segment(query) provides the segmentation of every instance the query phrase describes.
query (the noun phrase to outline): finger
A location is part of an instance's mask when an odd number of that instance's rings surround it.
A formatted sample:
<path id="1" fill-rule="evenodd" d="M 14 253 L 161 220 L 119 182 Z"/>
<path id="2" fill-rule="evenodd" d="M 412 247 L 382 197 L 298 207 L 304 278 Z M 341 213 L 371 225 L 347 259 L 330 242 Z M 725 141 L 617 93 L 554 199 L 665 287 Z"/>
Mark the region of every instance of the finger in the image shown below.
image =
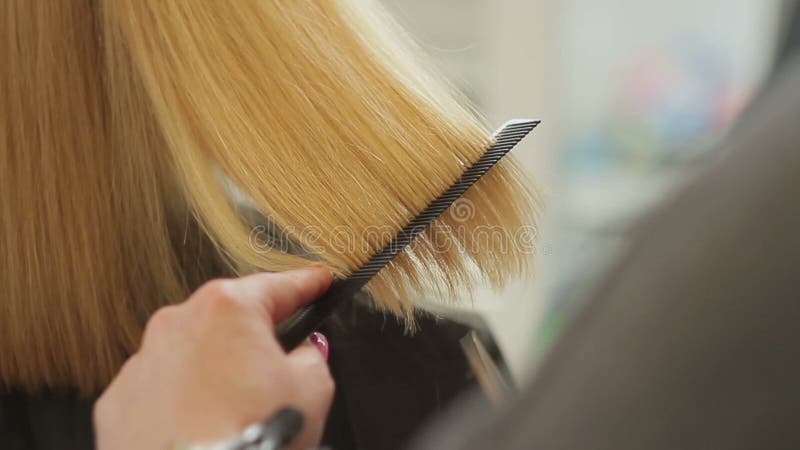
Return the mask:
<path id="1" fill-rule="evenodd" d="M 306 378 L 315 385 L 319 383 L 330 379 L 330 372 L 327 364 L 326 357 L 318 347 L 307 339 L 303 343 L 293 350 L 287 355 L 289 365 L 295 368 L 302 377 Z"/>
<path id="2" fill-rule="evenodd" d="M 230 296 L 261 310 L 275 323 L 279 322 L 299 308 L 308 304 L 317 298 L 329 288 L 333 277 L 330 271 L 322 267 L 314 266 L 282 272 L 266 273 L 260 273 L 225 282 L 225 288 Z"/>
<path id="3" fill-rule="evenodd" d="M 334 382 L 329 369 L 321 352 L 314 344 L 307 340 L 287 355 L 287 364 L 291 369 L 294 377 L 302 386 L 296 394 L 299 405 L 303 405 L 303 413 L 307 419 L 302 432 L 293 448 L 312 448 L 314 443 L 319 442 L 322 435 L 322 429 L 333 399 L 335 388 Z"/>

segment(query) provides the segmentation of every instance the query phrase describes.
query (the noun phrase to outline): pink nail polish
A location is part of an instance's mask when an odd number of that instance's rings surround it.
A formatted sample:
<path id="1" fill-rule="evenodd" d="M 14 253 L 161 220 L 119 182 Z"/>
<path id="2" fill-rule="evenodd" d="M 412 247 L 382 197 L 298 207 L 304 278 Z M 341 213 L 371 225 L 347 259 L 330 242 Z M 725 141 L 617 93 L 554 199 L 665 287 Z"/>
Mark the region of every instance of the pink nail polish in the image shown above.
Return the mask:
<path id="1" fill-rule="evenodd" d="M 321 333 L 317 332 L 313 332 L 308 338 L 310 342 L 316 346 L 323 356 L 326 361 L 328 359 L 329 351 L 329 343 L 326 337 Z"/>

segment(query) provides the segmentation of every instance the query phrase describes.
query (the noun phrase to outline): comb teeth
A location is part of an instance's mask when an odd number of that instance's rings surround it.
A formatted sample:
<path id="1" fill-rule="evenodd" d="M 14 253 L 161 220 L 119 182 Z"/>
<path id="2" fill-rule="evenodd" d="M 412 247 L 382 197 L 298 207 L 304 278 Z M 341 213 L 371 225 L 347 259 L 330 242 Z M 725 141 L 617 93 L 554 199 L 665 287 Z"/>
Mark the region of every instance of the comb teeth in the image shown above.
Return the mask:
<path id="1" fill-rule="evenodd" d="M 434 200 L 399 232 L 392 241 L 371 257 L 369 261 L 355 271 L 347 278 L 347 282 L 359 282 L 362 286 L 386 265 L 431 223 L 453 204 L 459 198 L 533 129 L 539 124 L 540 120 L 522 119 L 514 119 L 503 124 L 493 135 L 493 142 L 481 157 L 462 174 L 457 181 Z"/>

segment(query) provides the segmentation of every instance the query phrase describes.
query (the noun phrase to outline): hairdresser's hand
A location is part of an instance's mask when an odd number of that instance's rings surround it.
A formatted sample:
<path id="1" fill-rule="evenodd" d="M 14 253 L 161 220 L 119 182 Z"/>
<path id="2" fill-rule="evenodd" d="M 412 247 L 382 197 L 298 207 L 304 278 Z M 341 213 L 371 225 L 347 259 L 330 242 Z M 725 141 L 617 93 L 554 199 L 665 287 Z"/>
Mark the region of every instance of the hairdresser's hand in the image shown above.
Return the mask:
<path id="1" fill-rule="evenodd" d="M 131 357 L 95 405 L 94 418 L 98 450 L 143 449 L 167 449 L 177 443 L 200 443 L 225 439 L 240 432 L 250 424 L 264 419 L 282 407 L 291 405 L 302 411 L 304 416 L 303 429 L 293 448 L 309 448 L 317 446 L 332 398 L 334 386 L 322 351 L 311 344 L 306 344 L 286 355 L 274 335 L 274 325 L 299 307 L 311 302 L 329 287 L 332 277 L 326 270 L 310 268 L 279 273 L 254 275 L 234 280 L 218 280 L 207 283 L 182 304 L 162 308 L 153 315 L 147 324 L 140 351 Z"/>

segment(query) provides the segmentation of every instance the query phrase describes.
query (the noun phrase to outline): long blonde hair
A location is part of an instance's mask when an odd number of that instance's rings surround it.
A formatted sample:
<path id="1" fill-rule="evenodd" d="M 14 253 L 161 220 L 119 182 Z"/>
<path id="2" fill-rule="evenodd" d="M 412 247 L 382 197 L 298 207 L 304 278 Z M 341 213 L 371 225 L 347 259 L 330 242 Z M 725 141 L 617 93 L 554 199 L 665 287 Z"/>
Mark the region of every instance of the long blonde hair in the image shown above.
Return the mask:
<path id="1" fill-rule="evenodd" d="M 213 276 L 288 269 L 313 263 L 325 265 L 341 277 L 364 262 L 479 156 L 489 141 L 487 131 L 461 98 L 420 61 L 419 52 L 375 3 L 345 0 L 97 0 L 42 1 L 5 0 L 0 7 L 2 26 L 0 49 L 0 207 L 3 213 L 0 228 L 0 379 L 4 385 L 34 388 L 78 385 L 85 393 L 103 387 L 138 344 L 144 321 L 160 305 L 181 301 L 199 284 Z M 496 167 L 468 192 L 458 210 L 447 213 L 368 285 L 378 306 L 410 319 L 413 297 L 424 295 L 451 300 L 485 280 L 496 286 L 527 271 L 528 246 L 518 246 L 516 230 L 532 226 L 536 197 L 511 159 Z M 300 251 L 287 252 L 284 242 L 292 242 Z"/>

